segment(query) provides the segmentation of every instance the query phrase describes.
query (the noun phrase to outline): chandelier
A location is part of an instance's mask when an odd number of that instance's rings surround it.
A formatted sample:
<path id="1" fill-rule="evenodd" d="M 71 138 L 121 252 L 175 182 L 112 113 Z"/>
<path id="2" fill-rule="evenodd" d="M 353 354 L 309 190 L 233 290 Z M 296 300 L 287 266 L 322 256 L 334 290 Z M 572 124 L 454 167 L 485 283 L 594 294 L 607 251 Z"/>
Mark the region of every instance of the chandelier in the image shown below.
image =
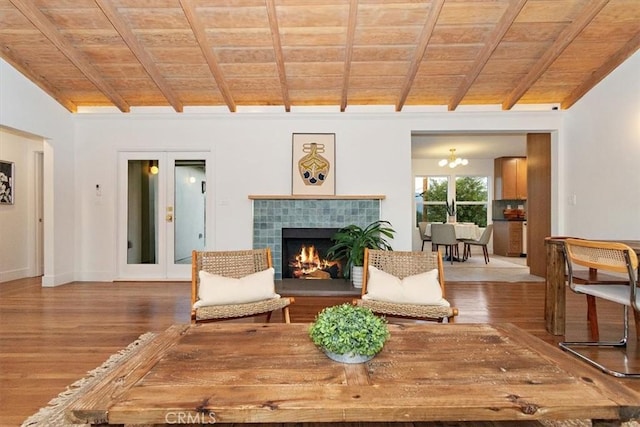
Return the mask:
<path id="1" fill-rule="evenodd" d="M 463 166 L 468 164 L 468 160 L 462 158 L 456 157 L 455 153 L 456 149 L 452 148 L 451 150 L 450 148 L 450 154 L 448 158 L 443 159 L 439 161 L 438 165 L 442 167 L 447 166 L 447 164 L 450 168 L 454 168 L 459 165 L 463 165 Z"/>

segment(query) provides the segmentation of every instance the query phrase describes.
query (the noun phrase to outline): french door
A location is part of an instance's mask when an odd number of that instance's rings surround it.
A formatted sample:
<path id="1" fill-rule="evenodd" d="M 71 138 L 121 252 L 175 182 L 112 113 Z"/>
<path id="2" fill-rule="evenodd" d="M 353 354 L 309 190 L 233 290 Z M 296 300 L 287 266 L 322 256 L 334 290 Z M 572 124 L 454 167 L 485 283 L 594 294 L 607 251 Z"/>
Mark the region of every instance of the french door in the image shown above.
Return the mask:
<path id="1" fill-rule="evenodd" d="M 211 174 L 208 167 L 209 152 L 122 152 L 119 156 L 119 188 L 118 277 L 123 280 L 138 280 L 189 279 L 191 274 L 191 251 L 204 249 L 206 245 L 207 216 L 207 176 Z"/>

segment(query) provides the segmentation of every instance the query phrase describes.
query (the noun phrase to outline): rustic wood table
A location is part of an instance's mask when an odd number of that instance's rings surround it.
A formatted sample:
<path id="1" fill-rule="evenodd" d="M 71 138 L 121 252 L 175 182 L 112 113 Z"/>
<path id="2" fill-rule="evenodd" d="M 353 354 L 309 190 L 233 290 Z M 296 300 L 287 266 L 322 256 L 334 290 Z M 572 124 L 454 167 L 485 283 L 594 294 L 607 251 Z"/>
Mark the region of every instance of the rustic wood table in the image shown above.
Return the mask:
<path id="1" fill-rule="evenodd" d="M 106 424 L 253 423 L 309 422 L 478 421 L 560 419 L 626 420 L 640 416 L 640 394 L 620 385 L 605 375 L 511 324 L 390 324 L 391 337 L 384 348 L 372 361 L 357 366 L 333 362 L 314 346 L 307 335 L 309 324 L 278 324 L 218 323 L 173 326 L 157 337 L 68 408 L 67 417 L 76 423 Z"/>
<path id="2" fill-rule="evenodd" d="M 566 261 L 564 253 L 564 241 L 567 237 L 547 237 L 545 240 L 546 258 L 547 268 L 546 272 L 545 305 L 545 325 L 547 332 L 556 335 L 565 335 L 566 310 L 566 282 L 565 278 L 566 268 Z M 626 244 L 640 256 L 640 241 L 632 240 L 615 240 L 618 242 Z"/>

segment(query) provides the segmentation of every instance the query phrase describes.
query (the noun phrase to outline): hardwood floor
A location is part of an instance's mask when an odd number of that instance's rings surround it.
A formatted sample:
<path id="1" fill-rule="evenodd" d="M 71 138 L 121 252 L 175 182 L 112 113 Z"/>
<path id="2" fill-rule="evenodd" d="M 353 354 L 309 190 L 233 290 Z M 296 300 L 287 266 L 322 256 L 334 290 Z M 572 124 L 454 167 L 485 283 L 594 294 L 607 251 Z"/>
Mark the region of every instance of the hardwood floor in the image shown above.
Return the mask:
<path id="1" fill-rule="evenodd" d="M 40 288 L 40 277 L 0 283 L 0 426 L 17 426 L 69 385 L 145 332 L 163 330 L 172 324 L 189 322 L 189 303 L 190 285 L 186 282 L 122 282 L 110 283 L 94 282 L 74 283 L 52 288 Z M 446 298 L 461 311 L 456 321 L 462 323 L 497 322 L 511 322 L 554 346 L 561 337 L 550 336 L 544 329 L 544 283 L 448 282 Z M 567 307 L 567 334 L 569 339 L 585 339 L 587 332 L 585 297 L 569 293 Z M 292 322 L 310 322 L 321 307 L 337 304 L 347 299 L 296 297 L 296 304 L 291 307 Z M 599 301 L 598 311 L 602 338 L 617 338 L 621 319 L 621 310 L 618 306 Z M 640 371 L 640 348 L 632 338 L 627 351 L 627 365 Z M 617 380 L 612 377 L 612 381 L 618 381 L 640 392 L 640 380 Z M 603 351 L 599 357 L 620 360 L 621 354 Z M 632 324 L 630 334 L 635 337 L 635 330 Z"/>

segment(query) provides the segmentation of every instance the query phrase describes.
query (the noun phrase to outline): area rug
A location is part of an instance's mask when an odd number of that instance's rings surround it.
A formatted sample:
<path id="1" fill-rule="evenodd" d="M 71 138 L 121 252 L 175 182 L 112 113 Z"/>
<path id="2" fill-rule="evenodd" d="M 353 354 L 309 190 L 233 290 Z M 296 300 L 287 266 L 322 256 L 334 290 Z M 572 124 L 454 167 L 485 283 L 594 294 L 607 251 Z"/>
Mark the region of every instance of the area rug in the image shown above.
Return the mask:
<path id="1" fill-rule="evenodd" d="M 42 408 L 36 413 L 23 422 L 22 427 L 76 427 L 89 426 L 84 424 L 72 424 L 67 421 L 64 414 L 67 406 L 83 394 L 108 373 L 119 366 L 131 357 L 135 355 L 145 344 L 153 339 L 158 334 L 149 332 L 144 334 L 125 348 L 109 357 L 101 366 L 88 372 L 86 377 L 79 380 L 67 387 L 68 388 L 49 402 L 47 406 Z"/>
<path id="2" fill-rule="evenodd" d="M 23 422 L 22 427 L 90 427 L 86 424 L 72 424 L 67 421 L 64 414 L 67 407 L 111 371 L 119 366 L 137 353 L 145 344 L 153 339 L 158 334 L 149 332 L 142 335 L 135 341 L 119 352 L 111 356 L 99 367 L 88 372 L 86 377 L 77 381 L 49 402 L 47 406 L 43 408 Z M 544 420 L 537 422 L 514 423 L 510 422 L 454 422 L 414 423 L 415 426 L 426 427 L 486 427 L 490 426 L 497 427 L 523 426 L 560 427 L 591 427 L 591 420 L 576 420 L 550 421 Z M 397 423 L 340 423 L 341 427 L 353 426 L 366 427 L 392 426 Z M 286 427 L 300 427 L 303 423 L 280 423 L 273 426 Z M 622 427 L 640 427 L 640 423 L 635 421 L 622 423 Z M 220 423 L 219 426 L 231 426 L 231 424 Z M 405 426 L 412 423 L 400 423 Z"/>

